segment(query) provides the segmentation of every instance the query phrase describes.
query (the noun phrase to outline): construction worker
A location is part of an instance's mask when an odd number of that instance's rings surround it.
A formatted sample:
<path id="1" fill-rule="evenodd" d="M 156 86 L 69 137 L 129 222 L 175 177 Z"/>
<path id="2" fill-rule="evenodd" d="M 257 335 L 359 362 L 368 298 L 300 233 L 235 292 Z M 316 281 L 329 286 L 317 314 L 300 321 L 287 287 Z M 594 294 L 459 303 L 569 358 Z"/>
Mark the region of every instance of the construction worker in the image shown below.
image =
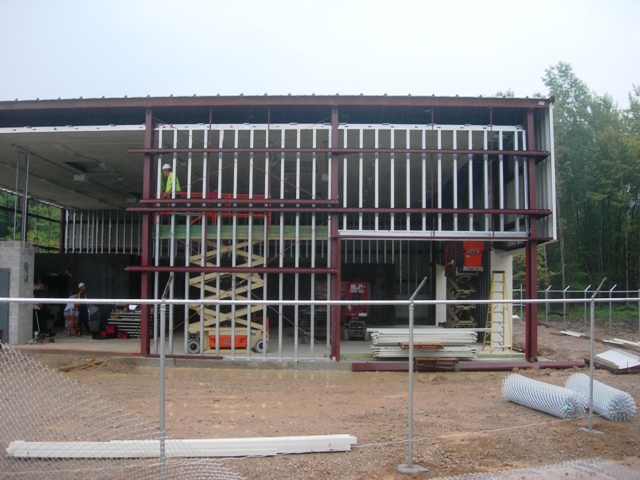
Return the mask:
<path id="1" fill-rule="evenodd" d="M 71 329 L 76 328 L 75 323 L 76 311 L 75 302 L 71 301 L 66 304 L 63 312 L 65 321 L 64 332 L 68 332 L 71 336 L 72 332 Z M 75 299 L 77 295 L 71 295 L 68 299 Z"/>
<path id="2" fill-rule="evenodd" d="M 78 313 L 78 324 L 88 332 L 90 331 L 89 322 L 89 317 L 88 304 L 81 304 L 77 303 L 76 306 Z M 85 284 L 81 281 L 78 286 L 79 290 L 76 296 L 79 299 L 84 298 L 84 299 L 88 298 L 86 293 Z"/>
<path id="3" fill-rule="evenodd" d="M 166 183 L 164 189 L 162 193 L 162 198 L 171 198 L 173 193 L 181 191 L 180 183 L 178 177 L 174 175 L 174 173 L 170 164 L 167 163 L 162 166 L 163 175 L 166 179 Z M 175 186 L 173 185 L 175 180 Z"/>

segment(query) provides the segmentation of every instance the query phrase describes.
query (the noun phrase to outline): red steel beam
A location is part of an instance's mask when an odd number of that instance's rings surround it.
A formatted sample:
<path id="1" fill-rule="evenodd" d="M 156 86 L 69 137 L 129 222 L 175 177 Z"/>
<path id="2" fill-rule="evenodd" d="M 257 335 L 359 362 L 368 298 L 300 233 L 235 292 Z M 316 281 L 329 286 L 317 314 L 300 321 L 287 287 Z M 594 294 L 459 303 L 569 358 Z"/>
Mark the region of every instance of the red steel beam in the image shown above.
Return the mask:
<path id="1" fill-rule="evenodd" d="M 537 236 L 537 223 L 532 218 L 529 228 L 531 239 L 525 243 L 525 286 L 527 299 L 537 299 L 538 282 L 537 269 L 537 249 L 538 243 L 535 239 Z M 538 347 L 537 334 L 537 304 L 533 303 L 527 303 L 525 307 L 526 316 L 525 329 L 525 356 L 528 361 L 533 362 L 537 361 L 537 351 Z M 528 162 L 529 191 L 529 206 L 535 208 L 537 204 L 536 189 L 537 191 L 536 178 L 536 169 L 535 162 Z M 527 123 L 526 127 L 527 137 L 527 141 L 529 145 L 535 144 L 535 138 L 534 115 L 531 109 L 527 114 Z"/>
<path id="2" fill-rule="evenodd" d="M 184 148 L 137 148 L 129 149 L 127 153 L 138 154 L 147 154 L 158 155 L 176 153 L 186 154 L 191 153 L 199 154 L 206 153 L 252 153 L 256 154 L 279 153 L 315 153 L 341 155 L 360 154 L 360 153 L 403 154 L 411 153 L 424 154 L 492 155 L 500 155 L 542 158 L 549 157 L 550 152 L 546 151 L 524 150 L 492 150 L 470 149 L 445 149 L 405 148 L 390 149 L 386 148 L 342 148 L 338 147 L 332 148 L 289 148 L 276 146 L 267 148 Z"/>
<path id="3" fill-rule="evenodd" d="M 511 371 L 515 368 L 522 369 L 531 369 L 535 368 L 546 369 L 560 369 L 583 368 L 586 366 L 584 361 L 574 361 L 555 362 L 549 361 L 537 362 L 532 362 L 513 360 L 489 360 L 485 361 L 475 360 L 470 361 L 460 361 L 457 366 L 457 370 L 462 371 Z M 389 362 L 381 361 L 375 362 L 352 362 L 352 372 L 407 372 L 409 367 L 406 361 Z"/>
<path id="4" fill-rule="evenodd" d="M 125 267 L 125 271 L 132 272 L 138 272 L 153 273 L 157 272 L 166 273 L 190 273 L 194 274 L 201 273 L 239 273 L 250 274 L 254 273 L 265 274 L 277 274 L 281 273 L 290 274 L 309 274 L 313 273 L 320 274 L 335 274 L 338 268 L 300 267 L 242 267 L 222 266 L 218 267 L 214 266 L 160 266 L 148 265 L 146 266 L 131 266 Z"/>
<path id="5" fill-rule="evenodd" d="M 293 199 L 253 198 L 201 198 L 197 195 L 201 192 L 193 192 L 190 198 L 161 199 L 151 198 L 141 199 L 140 204 L 181 204 L 196 203 L 195 200 L 200 205 L 221 205 L 221 208 L 225 208 L 224 205 L 266 205 L 270 206 L 275 205 L 310 205 L 314 206 L 321 205 L 339 205 L 339 201 L 319 198 L 313 199 Z"/>
<path id="6" fill-rule="evenodd" d="M 161 107 L 243 107 L 302 106 L 329 107 L 350 106 L 359 107 L 440 107 L 528 109 L 548 109 L 553 99 L 455 97 L 417 96 L 339 96 L 318 96 L 314 95 L 298 96 L 291 95 L 283 96 L 265 96 L 246 96 L 160 97 L 81 99 L 1 101 L 0 110 L 12 111 L 27 110 L 100 108 L 140 108 L 144 109 Z"/>
<path id="7" fill-rule="evenodd" d="M 156 205 L 126 208 L 130 212 L 152 212 L 185 213 L 219 212 L 226 213 L 249 213 L 262 214 L 266 211 L 292 213 L 306 212 L 311 213 L 332 213 L 339 214 L 362 213 L 393 213 L 404 214 L 408 213 L 421 214 L 459 214 L 520 215 L 541 218 L 552 214 L 551 210 L 503 209 L 461 209 L 445 208 L 441 209 L 435 208 L 401 208 L 349 207 L 280 207 L 276 206 L 260 207 L 228 207 L 207 205 L 206 207 L 198 206 L 179 207 L 157 206 L 159 204 L 168 204 L 172 203 L 179 204 L 200 203 L 201 201 L 196 199 L 196 201 L 187 199 L 180 201 L 174 200 L 153 200 L 141 201 L 140 203 Z"/>
<path id="8" fill-rule="evenodd" d="M 152 216 L 151 212 L 143 212 L 141 219 L 141 265 L 143 268 L 152 265 L 152 238 L 151 234 Z M 150 351 L 150 321 L 152 306 L 144 304 L 141 307 L 141 322 L 140 339 L 141 355 L 149 355 Z M 152 192 L 151 181 L 153 156 L 145 153 L 143 161 L 143 198 L 150 198 Z M 150 272 L 145 271 L 141 273 L 141 298 L 145 299 L 149 299 L 153 297 L 152 277 Z M 144 140 L 146 148 L 152 146 L 154 133 L 153 126 L 153 113 L 151 109 L 147 109 L 145 119 L 145 135 Z"/>
<path id="9" fill-rule="evenodd" d="M 338 225 L 339 219 L 337 214 L 330 215 L 330 224 L 331 266 L 337 269 L 337 272 L 331 276 L 331 299 L 334 300 L 341 298 L 341 242 Z M 330 336 L 331 358 L 340 361 L 340 344 L 341 310 L 339 305 L 330 305 Z M 338 165 L 338 156 L 332 155 L 330 159 L 331 165 L 331 190 L 329 193 L 329 197 L 337 202 L 339 198 Z M 331 146 L 334 150 L 338 147 L 339 137 L 339 113 L 338 108 L 334 106 L 331 113 Z"/>

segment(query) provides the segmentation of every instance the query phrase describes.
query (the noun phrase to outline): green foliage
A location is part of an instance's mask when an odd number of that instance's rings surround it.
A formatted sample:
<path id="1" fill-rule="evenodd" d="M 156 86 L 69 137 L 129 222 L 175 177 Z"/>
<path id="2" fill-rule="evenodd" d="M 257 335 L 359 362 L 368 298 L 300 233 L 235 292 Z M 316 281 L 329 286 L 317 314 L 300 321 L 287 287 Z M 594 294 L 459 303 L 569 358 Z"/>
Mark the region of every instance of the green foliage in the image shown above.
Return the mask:
<path id="1" fill-rule="evenodd" d="M 552 284 L 553 280 L 557 275 L 557 272 L 550 270 L 544 251 L 545 246 L 539 246 L 537 250 L 537 265 L 538 289 L 543 289 Z M 514 256 L 513 261 L 513 284 L 514 288 L 525 284 L 526 278 L 526 272 L 525 268 L 526 264 L 526 257 L 525 253 L 519 253 Z"/>
<path id="2" fill-rule="evenodd" d="M 637 289 L 640 284 L 640 223 L 638 219 L 640 200 L 640 89 L 635 86 L 630 95 L 630 109 L 622 112 L 608 95 L 600 96 L 590 91 L 585 83 L 576 76 L 569 64 L 561 62 L 547 69 L 543 81 L 555 98 L 554 113 L 558 203 L 560 215 L 559 232 L 564 248 L 562 256 L 558 245 L 549 247 L 549 262 L 552 270 L 565 272 L 565 284 L 597 284 L 604 276 L 626 289 Z"/>
<path id="3" fill-rule="evenodd" d="M 498 91 L 495 95 L 496 97 L 515 98 L 515 92 L 509 88 L 505 91 Z"/>
<path id="4" fill-rule="evenodd" d="M 29 198 L 27 224 L 26 241 L 42 248 L 58 249 L 60 240 L 60 222 L 61 208 L 30 199 Z M 0 191 L 0 205 L 4 208 L 0 209 L 0 240 L 22 240 L 22 214 L 20 208 L 20 198 L 10 192 Z"/>

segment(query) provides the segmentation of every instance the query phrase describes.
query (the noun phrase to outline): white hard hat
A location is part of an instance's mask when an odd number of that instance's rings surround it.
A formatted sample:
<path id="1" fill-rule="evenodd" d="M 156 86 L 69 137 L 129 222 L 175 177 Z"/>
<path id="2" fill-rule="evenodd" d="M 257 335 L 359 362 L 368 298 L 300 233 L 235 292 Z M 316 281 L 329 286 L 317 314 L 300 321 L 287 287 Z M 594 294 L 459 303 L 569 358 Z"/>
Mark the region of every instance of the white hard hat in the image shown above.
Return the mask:
<path id="1" fill-rule="evenodd" d="M 80 282 L 78 287 L 81 288 L 85 286 L 86 285 L 82 282 Z"/>
<path id="2" fill-rule="evenodd" d="M 162 170 L 170 170 L 172 169 L 170 164 L 167 163 L 162 166 Z"/>

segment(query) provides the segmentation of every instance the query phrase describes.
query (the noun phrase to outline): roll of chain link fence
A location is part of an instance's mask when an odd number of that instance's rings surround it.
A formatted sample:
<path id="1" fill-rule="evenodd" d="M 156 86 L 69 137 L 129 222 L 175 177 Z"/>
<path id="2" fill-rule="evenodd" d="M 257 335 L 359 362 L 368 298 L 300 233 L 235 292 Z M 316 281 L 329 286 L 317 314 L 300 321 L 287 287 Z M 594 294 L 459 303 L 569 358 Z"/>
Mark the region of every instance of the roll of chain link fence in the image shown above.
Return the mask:
<path id="1" fill-rule="evenodd" d="M 593 384 L 593 411 L 603 417 L 613 421 L 629 421 L 635 415 L 636 409 L 635 401 L 631 395 L 594 379 Z M 566 380 L 565 387 L 585 395 L 588 399 L 590 387 L 590 377 L 582 373 L 576 373 Z"/>
<path id="2" fill-rule="evenodd" d="M 502 389 L 503 396 L 509 401 L 550 414 L 563 419 L 577 419 L 583 415 L 588 405 L 587 399 L 583 394 L 567 388 L 546 383 L 531 379 L 518 374 L 511 374 L 504 378 Z"/>

